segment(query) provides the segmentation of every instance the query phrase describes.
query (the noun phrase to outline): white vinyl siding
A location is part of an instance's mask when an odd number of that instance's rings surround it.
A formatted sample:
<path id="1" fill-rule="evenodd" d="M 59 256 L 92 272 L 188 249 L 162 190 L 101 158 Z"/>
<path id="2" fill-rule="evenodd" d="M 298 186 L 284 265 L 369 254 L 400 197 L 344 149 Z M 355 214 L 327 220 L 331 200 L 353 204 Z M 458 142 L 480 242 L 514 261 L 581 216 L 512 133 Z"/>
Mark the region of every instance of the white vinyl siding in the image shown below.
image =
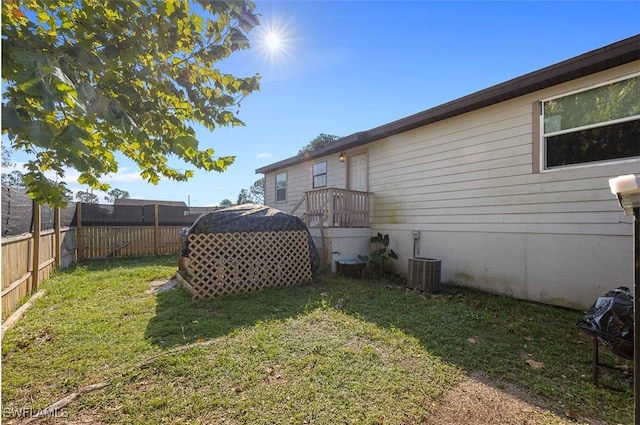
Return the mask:
<path id="1" fill-rule="evenodd" d="M 286 202 L 276 202 L 275 197 L 275 190 L 269 191 L 265 195 L 265 205 L 272 206 L 286 212 L 291 212 L 299 201 L 304 197 L 304 192 L 313 190 L 313 165 L 317 163 L 326 161 L 327 172 L 326 177 L 327 182 L 326 187 L 346 188 L 346 162 L 339 162 L 339 154 L 335 154 L 287 167 L 287 197 Z M 275 175 L 280 172 L 272 172 L 265 175 L 265 187 L 275 187 Z M 305 206 L 303 203 L 294 213 L 300 217 L 305 211 Z"/>
<path id="2" fill-rule="evenodd" d="M 369 189 L 371 193 L 372 233 L 390 234 L 391 248 L 401 256 L 396 269 L 406 273 L 407 259 L 417 254 L 411 230 L 421 230 L 421 238 L 417 244 L 418 255 L 442 259 L 442 279 L 513 297 L 585 310 L 595 298 L 620 282 L 630 282 L 632 278 L 631 219 L 624 214 L 608 187 L 608 178 L 640 171 L 640 158 L 537 172 L 540 137 L 535 137 L 539 117 L 534 110 L 540 100 L 632 74 L 638 67 L 635 63 L 561 85 L 386 138 L 369 144 Z"/>
<path id="3" fill-rule="evenodd" d="M 607 189 L 609 177 L 638 171 L 639 160 L 617 165 L 565 170 L 549 173 L 533 174 L 533 126 L 539 124 L 533 120 L 532 103 L 554 90 L 549 88 L 546 93 L 529 95 L 374 142 L 369 145 L 369 170 L 370 188 L 375 200 L 372 204 L 372 222 L 385 228 L 410 229 L 415 228 L 438 231 L 620 235 L 629 233 L 628 224 L 620 221 L 620 210 Z M 560 93 L 593 83 L 593 79 L 604 77 L 600 75 L 556 88 Z M 611 78 L 616 78 L 615 73 L 609 72 Z"/>

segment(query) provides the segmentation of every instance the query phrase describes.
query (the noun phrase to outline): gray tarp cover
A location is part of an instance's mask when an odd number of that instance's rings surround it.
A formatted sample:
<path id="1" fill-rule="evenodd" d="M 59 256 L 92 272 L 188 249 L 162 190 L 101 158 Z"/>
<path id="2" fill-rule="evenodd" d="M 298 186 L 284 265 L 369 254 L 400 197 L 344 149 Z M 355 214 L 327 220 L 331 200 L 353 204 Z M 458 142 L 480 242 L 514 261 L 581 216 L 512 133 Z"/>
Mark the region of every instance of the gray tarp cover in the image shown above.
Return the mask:
<path id="1" fill-rule="evenodd" d="M 314 243 L 304 222 L 296 216 L 270 207 L 252 204 L 243 204 L 207 213 L 199 217 L 190 228 L 187 235 L 196 234 L 243 232 L 260 232 L 294 230 L 302 230 L 307 231 L 309 251 L 313 276 L 317 275 L 321 263 Z M 189 257 L 188 237 L 186 238 L 182 250 L 182 256 Z"/>

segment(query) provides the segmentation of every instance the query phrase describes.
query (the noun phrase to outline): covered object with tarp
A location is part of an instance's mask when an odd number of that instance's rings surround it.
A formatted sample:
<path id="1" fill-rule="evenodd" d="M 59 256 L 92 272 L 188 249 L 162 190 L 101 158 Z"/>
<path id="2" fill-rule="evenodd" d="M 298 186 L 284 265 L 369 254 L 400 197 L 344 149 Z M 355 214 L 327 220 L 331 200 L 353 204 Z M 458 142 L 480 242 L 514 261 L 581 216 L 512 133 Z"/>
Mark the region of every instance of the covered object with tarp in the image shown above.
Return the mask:
<path id="1" fill-rule="evenodd" d="M 179 279 L 195 298 L 203 298 L 239 292 L 250 292 L 269 287 L 286 286 L 303 282 L 308 280 L 318 272 L 320 262 L 318 254 L 310 234 L 304 222 L 296 216 L 265 206 L 250 204 L 244 204 L 204 214 L 199 217 L 186 233 L 181 253 Z"/>
<path id="2" fill-rule="evenodd" d="M 634 306 L 633 297 L 628 287 L 618 287 L 597 298 L 596 301 L 577 324 L 578 329 L 585 335 L 597 339 L 612 350 L 614 354 L 627 359 L 633 359 L 634 318 L 633 311 Z"/>

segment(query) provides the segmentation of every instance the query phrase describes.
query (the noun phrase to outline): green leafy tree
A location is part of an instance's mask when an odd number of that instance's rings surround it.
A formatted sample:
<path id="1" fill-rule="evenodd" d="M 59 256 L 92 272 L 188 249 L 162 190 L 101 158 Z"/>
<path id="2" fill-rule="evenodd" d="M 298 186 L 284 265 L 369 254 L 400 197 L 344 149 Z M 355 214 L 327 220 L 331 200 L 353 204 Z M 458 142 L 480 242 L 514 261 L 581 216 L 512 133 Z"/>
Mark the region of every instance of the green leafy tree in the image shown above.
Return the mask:
<path id="1" fill-rule="evenodd" d="M 110 186 L 100 181 L 103 177 L 118 170 L 117 152 L 136 162 L 144 179 L 156 185 L 162 177 L 184 182 L 193 176 L 194 168 L 222 172 L 234 161 L 234 156 L 216 157 L 213 148 L 201 148 L 192 125 L 197 124 L 211 131 L 220 126 L 237 126 L 245 124 L 236 116 L 242 99 L 259 88 L 259 75 L 239 77 L 222 72 L 216 65 L 236 51 L 250 47 L 246 33 L 259 24 L 251 0 L 210 1 L 206 0 L 4 0 L 2 4 L 2 77 L 3 81 L 2 130 L 9 138 L 12 149 L 27 152 L 31 157 L 26 166 L 24 182 L 31 197 L 42 204 L 63 205 L 66 186 L 62 181 L 66 168 L 79 171 L 78 183 L 106 192 Z M 169 157 L 180 158 L 186 167 L 169 165 Z M 48 170 L 57 175 L 56 182 L 43 177 Z"/>
<path id="2" fill-rule="evenodd" d="M 245 204 L 249 203 L 253 203 L 253 201 L 248 190 L 244 188 L 240 190 L 236 204 L 237 205 Z"/>
<path id="3" fill-rule="evenodd" d="M 224 208 L 226 208 L 234 206 L 234 204 L 228 199 L 224 199 L 220 202 L 219 207 Z"/>
<path id="4" fill-rule="evenodd" d="M 261 179 L 256 180 L 249 190 L 251 198 L 253 203 L 260 205 L 264 204 L 264 196 L 265 192 L 264 185 L 264 178 L 259 178 Z"/>
<path id="5" fill-rule="evenodd" d="M 77 200 L 83 203 L 97 204 L 99 199 L 98 196 L 89 191 L 78 191 L 75 196 Z"/>
<path id="6" fill-rule="evenodd" d="M 237 201 L 235 205 L 239 205 L 248 203 L 259 204 L 264 204 L 264 179 L 261 178 L 255 181 L 249 190 L 242 188 L 238 196 Z"/>
<path id="7" fill-rule="evenodd" d="M 130 195 L 128 191 L 119 189 L 115 188 L 106 193 L 108 194 L 103 198 L 110 203 L 115 203 L 115 200 L 120 199 L 130 199 Z"/>
<path id="8" fill-rule="evenodd" d="M 319 135 L 305 146 L 301 148 L 298 154 L 303 154 L 315 150 L 319 148 L 327 145 L 341 138 L 335 135 L 329 135 L 322 133 Z"/>
<path id="9" fill-rule="evenodd" d="M 11 161 L 11 153 L 3 144 L 2 149 L 2 172 L 1 176 L 2 180 L 2 185 L 14 188 L 21 189 L 25 188 L 23 181 L 23 177 L 21 172 L 14 170 L 10 172 L 5 172 L 6 169 L 15 165 Z"/>
<path id="10" fill-rule="evenodd" d="M 14 170 L 9 173 L 2 173 L 2 185 L 3 185 L 18 189 L 26 189 L 23 180 L 23 174 L 16 170 Z"/>

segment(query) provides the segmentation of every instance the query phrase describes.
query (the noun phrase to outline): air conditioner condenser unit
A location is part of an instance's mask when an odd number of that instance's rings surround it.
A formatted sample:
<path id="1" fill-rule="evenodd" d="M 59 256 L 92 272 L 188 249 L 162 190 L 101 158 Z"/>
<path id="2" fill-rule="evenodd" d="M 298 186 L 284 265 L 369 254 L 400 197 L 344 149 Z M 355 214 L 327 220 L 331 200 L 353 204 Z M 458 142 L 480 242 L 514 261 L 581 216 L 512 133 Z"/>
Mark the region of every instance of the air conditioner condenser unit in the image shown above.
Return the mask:
<path id="1" fill-rule="evenodd" d="M 415 257 L 409 259 L 408 276 L 407 286 L 410 288 L 430 292 L 438 292 L 441 288 L 441 260 L 432 259 L 432 258 Z"/>

